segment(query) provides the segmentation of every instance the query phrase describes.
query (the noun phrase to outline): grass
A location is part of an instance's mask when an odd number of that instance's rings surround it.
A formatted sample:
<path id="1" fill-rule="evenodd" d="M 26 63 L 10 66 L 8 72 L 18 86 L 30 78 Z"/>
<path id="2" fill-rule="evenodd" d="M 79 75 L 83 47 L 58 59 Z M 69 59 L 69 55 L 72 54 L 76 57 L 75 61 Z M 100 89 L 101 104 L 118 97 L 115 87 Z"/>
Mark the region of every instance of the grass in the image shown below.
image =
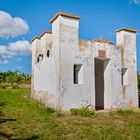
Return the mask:
<path id="1" fill-rule="evenodd" d="M 127 140 L 140 140 L 140 111 L 124 110 L 117 110 L 116 112 L 106 113 L 97 113 L 93 118 L 89 117 L 75 116 L 66 114 L 62 114 L 62 112 L 56 112 L 50 108 L 44 108 L 39 102 L 35 101 L 30 98 L 30 90 L 24 89 L 0 89 L 0 140 L 58 140 L 68 140 L 72 139 L 77 140 L 81 139 L 90 140 Z"/>
<path id="2" fill-rule="evenodd" d="M 70 109 L 71 114 L 77 116 L 90 117 L 94 117 L 95 113 L 95 111 L 93 110 L 91 110 L 87 107 L 83 107 L 79 108 L 74 108 Z"/>

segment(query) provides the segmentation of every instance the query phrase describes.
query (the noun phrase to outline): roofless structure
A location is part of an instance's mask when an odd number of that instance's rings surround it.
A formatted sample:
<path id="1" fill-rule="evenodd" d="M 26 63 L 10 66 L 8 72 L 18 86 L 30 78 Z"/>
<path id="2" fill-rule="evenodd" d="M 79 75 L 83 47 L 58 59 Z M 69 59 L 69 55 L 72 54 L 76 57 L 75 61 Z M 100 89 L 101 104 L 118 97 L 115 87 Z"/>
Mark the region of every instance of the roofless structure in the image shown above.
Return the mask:
<path id="1" fill-rule="evenodd" d="M 137 82 L 136 49 L 136 31 L 132 29 L 126 28 L 122 28 L 116 31 L 116 45 L 110 41 L 106 41 L 102 36 L 99 40 L 80 40 L 78 35 L 79 31 L 79 21 L 80 17 L 75 15 L 63 13 L 58 13 L 49 21 L 52 25 L 52 31 L 46 31 L 32 40 L 33 49 L 32 52 L 32 97 L 39 100 L 47 106 L 57 109 L 65 110 L 69 110 L 71 108 L 77 108 L 88 105 L 96 110 L 103 109 L 121 108 L 134 107 L 138 107 L 138 95 Z"/>

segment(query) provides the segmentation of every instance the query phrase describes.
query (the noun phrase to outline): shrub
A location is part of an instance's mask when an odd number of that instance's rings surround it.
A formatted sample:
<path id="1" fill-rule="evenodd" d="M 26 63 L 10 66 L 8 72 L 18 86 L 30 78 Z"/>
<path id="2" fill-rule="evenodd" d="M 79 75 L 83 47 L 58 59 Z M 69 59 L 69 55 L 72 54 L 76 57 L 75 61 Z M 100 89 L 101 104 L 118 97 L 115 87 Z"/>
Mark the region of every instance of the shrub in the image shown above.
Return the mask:
<path id="1" fill-rule="evenodd" d="M 53 108 L 47 107 L 46 109 L 48 113 L 55 113 L 55 110 Z"/>
<path id="2" fill-rule="evenodd" d="M 81 108 L 77 109 L 79 108 L 74 108 L 70 109 L 71 115 L 75 115 L 78 116 L 76 115 L 80 116 L 89 117 L 93 117 L 95 115 L 95 111 L 93 110 L 91 110 L 87 107 L 83 107 Z"/>
<path id="3" fill-rule="evenodd" d="M 23 85 L 30 85 L 31 83 L 31 75 L 23 73 L 22 73 L 19 71 L 9 71 L 5 72 L 0 72 L 0 88 L 18 88 L 22 86 Z"/>
<path id="4" fill-rule="evenodd" d="M 46 109 L 47 113 L 52 114 L 54 113 L 56 117 L 63 117 L 64 115 L 62 111 L 60 110 L 56 110 L 50 107 L 47 107 Z"/>

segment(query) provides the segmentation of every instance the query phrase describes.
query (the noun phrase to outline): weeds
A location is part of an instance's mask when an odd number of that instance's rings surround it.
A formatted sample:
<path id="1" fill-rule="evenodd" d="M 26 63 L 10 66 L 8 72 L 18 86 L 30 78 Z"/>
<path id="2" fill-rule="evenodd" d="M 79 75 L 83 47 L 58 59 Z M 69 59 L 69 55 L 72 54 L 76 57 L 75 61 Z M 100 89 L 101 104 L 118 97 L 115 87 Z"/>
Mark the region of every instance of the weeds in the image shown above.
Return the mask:
<path id="1" fill-rule="evenodd" d="M 91 110 L 87 107 L 83 107 L 81 108 L 77 109 L 79 108 L 74 108 L 70 109 L 71 115 L 73 115 L 78 116 L 76 115 L 80 116 L 89 117 L 93 117 L 95 115 L 95 111 L 93 110 Z"/>
<path id="2" fill-rule="evenodd" d="M 47 113 L 55 113 L 55 110 L 53 108 L 47 107 L 46 109 Z"/>

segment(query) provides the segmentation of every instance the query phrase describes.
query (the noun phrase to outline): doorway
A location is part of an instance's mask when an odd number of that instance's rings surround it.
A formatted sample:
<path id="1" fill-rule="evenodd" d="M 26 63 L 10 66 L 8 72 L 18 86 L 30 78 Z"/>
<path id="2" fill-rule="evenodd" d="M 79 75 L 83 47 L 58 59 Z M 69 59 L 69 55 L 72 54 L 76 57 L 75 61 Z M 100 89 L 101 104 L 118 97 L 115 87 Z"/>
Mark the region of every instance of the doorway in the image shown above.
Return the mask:
<path id="1" fill-rule="evenodd" d="M 108 93 L 109 92 L 105 93 L 105 92 L 105 86 L 109 86 L 107 85 L 109 84 L 105 83 L 107 80 L 109 80 L 109 78 L 107 72 L 110 72 L 107 70 L 106 72 L 106 69 L 110 68 L 108 66 L 110 59 L 108 58 L 101 57 L 97 57 L 96 56 L 94 65 L 95 67 L 95 109 L 98 110 L 103 110 L 105 107 L 105 94 L 106 94 L 107 97 Z M 107 87 L 106 88 L 107 90 Z M 106 99 L 107 101 L 107 98 Z"/>
<path id="2" fill-rule="evenodd" d="M 100 110 L 104 109 L 104 60 L 99 59 L 95 59 L 95 108 L 96 110 Z"/>

